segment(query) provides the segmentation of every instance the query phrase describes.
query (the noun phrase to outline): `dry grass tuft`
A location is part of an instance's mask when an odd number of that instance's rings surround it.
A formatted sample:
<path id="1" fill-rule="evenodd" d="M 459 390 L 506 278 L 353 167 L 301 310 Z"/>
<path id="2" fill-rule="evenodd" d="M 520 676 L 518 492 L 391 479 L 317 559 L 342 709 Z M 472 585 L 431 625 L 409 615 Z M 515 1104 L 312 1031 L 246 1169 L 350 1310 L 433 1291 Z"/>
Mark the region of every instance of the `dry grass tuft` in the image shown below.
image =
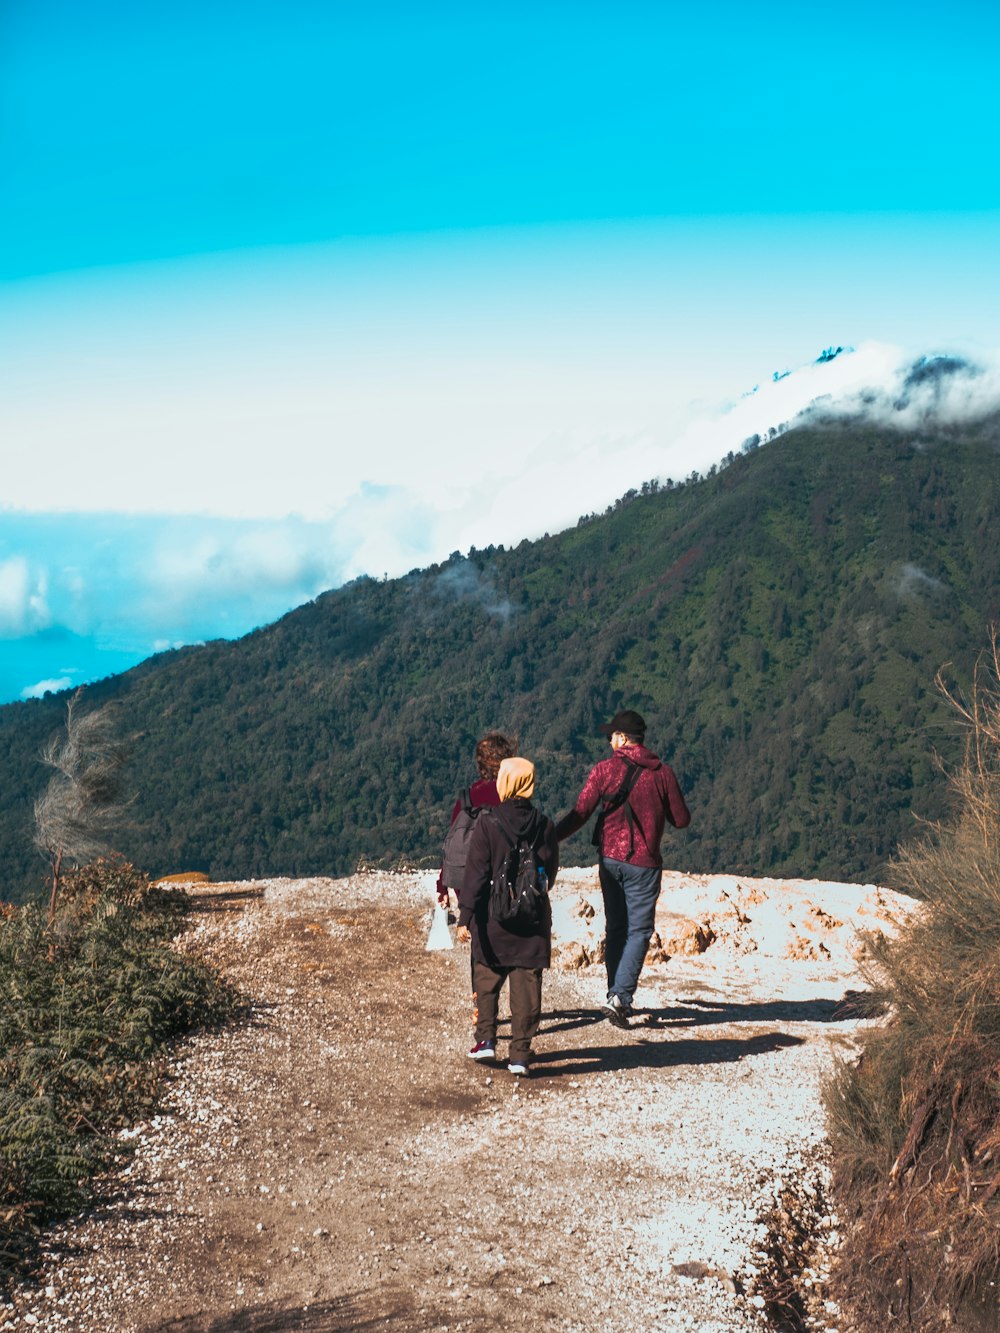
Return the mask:
<path id="1" fill-rule="evenodd" d="M 234 1012 L 235 998 L 206 965 L 169 947 L 188 909 L 186 894 L 149 885 L 149 879 L 120 857 L 104 858 L 66 874 L 53 918 L 36 903 L 5 912 L 0 919 L 0 1291 L 18 1265 L 30 1259 L 33 1242 L 45 1224 L 86 1204 L 90 1180 L 121 1148 L 114 1133 L 149 1111 L 156 1099 L 163 1052 L 175 1037 Z"/>
<path id="2" fill-rule="evenodd" d="M 867 1034 L 859 1061 L 839 1067 L 827 1089 L 837 1203 L 847 1225 L 847 1238 L 834 1278 L 836 1294 L 863 1327 L 927 1331 L 945 1328 L 996 1329 L 1000 1324 L 1000 936 L 1000 645 L 994 628 L 990 648 L 977 665 L 970 702 L 937 679 L 967 732 L 964 761 L 948 778 L 956 802 L 952 819 L 929 827 L 922 839 L 900 852 L 895 865 L 899 884 L 925 904 L 895 940 L 875 939 L 871 945 L 868 972 L 889 1006 L 889 1022 Z"/>

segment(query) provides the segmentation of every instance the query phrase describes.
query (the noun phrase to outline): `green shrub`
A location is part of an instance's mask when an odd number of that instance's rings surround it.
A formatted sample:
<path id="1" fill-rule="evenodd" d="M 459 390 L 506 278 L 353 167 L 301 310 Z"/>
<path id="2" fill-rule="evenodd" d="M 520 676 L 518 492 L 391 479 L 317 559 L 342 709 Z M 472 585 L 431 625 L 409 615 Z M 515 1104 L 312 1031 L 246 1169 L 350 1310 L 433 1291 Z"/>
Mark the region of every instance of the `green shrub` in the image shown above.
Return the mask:
<path id="1" fill-rule="evenodd" d="M 0 917 L 0 1258 L 12 1259 L 23 1249 L 25 1238 L 40 1224 L 86 1203 L 90 1178 L 108 1160 L 112 1134 L 152 1106 L 160 1070 L 158 1057 L 170 1040 L 195 1026 L 218 1020 L 231 1011 L 232 997 L 208 967 L 169 948 L 189 905 L 184 894 L 151 886 L 147 878 L 118 857 L 100 860 L 67 876 L 58 914 L 50 925 L 44 908 L 31 904 Z"/>
<path id="2" fill-rule="evenodd" d="M 969 704 L 940 684 L 968 730 L 965 760 L 949 780 L 956 803 L 951 820 L 931 827 L 919 843 L 900 852 L 895 865 L 899 885 L 922 900 L 923 906 L 895 940 L 879 940 L 871 945 L 869 971 L 890 1009 L 890 1021 L 866 1034 L 858 1062 L 840 1066 L 827 1089 L 836 1192 L 848 1229 L 839 1265 L 839 1295 L 863 1327 L 935 1330 L 948 1326 L 995 1329 L 1000 1321 L 1000 846 L 1000 655 L 995 632 L 989 659 L 979 664 Z"/>

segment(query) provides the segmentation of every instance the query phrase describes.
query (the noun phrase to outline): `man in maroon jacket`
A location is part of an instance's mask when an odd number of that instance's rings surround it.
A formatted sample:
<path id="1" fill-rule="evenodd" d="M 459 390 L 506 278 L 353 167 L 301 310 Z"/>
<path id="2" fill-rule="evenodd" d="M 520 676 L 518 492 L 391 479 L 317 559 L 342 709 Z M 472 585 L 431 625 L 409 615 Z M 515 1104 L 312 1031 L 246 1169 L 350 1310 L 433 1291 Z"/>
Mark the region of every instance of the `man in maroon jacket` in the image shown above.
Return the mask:
<path id="1" fill-rule="evenodd" d="M 599 851 L 599 873 L 606 915 L 605 957 L 609 989 L 603 1011 L 615 1025 L 627 1029 L 633 998 L 654 926 L 654 915 L 663 877 L 660 845 L 666 820 L 679 829 L 689 825 L 690 816 L 674 771 L 644 746 L 645 721 L 636 711 L 623 710 L 599 730 L 608 736 L 614 755 L 594 766 L 574 806 L 555 826 L 560 842 L 582 827 L 599 804 L 603 803 L 592 838 Z"/>

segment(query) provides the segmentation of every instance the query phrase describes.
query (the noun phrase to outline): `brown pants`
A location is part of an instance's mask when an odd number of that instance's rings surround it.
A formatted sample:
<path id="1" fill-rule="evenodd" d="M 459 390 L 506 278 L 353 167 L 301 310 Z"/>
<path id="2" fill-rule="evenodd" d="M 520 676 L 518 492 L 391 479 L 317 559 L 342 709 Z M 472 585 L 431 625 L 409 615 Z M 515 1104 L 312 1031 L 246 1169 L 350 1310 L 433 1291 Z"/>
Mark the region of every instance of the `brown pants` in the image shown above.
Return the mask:
<path id="1" fill-rule="evenodd" d="M 509 978 L 509 1001 L 511 1013 L 511 1035 L 508 1056 L 512 1063 L 527 1063 L 530 1057 L 531 1043 L 538 1030 L 541 1012 L 542 969 L 510 968 L 493 969 L 486 964 L 472 959 L 472 982 L 474 1009 L 475 1037 L 477 1043 L 496 1039 L 499 995 L 504 982 Z"/>

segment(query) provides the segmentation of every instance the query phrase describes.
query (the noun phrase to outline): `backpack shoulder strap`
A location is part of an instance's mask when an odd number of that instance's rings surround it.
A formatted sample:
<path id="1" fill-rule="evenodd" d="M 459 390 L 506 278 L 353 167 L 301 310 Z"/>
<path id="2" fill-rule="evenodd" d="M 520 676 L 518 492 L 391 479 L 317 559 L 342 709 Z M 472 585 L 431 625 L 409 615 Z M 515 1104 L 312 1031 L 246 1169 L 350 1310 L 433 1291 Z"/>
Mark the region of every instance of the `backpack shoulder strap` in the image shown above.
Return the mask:
<path id="1" fill-rule="evenodd" d="M 642 766 L 624 756 L 620 756 L 628 769 L 624 778 L 618 789 L 609 797 L 605 798 L 603 813 L 606 814 L 612 812 L 628 802 L 629 795 L 642 771 Z"/>
<path id="2" fill-rule="evenodd" d="M 483 813 L 489 817 L 490 821 L 501 833 L 501 834 L 511 851 L 516 845 L 516 839 L 512 836 L 501 815 L 499 807 L 486 806 L 482 808 Z"/>
<path id="3" fill-rule="evenodd" d="M 630 794 L 642 771 L 642 766 L 622 754 L 620 757 L 628 769 L 624 778 L 617 790 L 604 800 L 604 804 L 596 822 L 593 839 L 593 844 L 600 849 L 604 823 L 606 816 L 624 806 L 626 820 L 629 830 L 629 851 L 627 859 L 631 860 L 634 850 L 635 819 L 629 799 Z"/>

